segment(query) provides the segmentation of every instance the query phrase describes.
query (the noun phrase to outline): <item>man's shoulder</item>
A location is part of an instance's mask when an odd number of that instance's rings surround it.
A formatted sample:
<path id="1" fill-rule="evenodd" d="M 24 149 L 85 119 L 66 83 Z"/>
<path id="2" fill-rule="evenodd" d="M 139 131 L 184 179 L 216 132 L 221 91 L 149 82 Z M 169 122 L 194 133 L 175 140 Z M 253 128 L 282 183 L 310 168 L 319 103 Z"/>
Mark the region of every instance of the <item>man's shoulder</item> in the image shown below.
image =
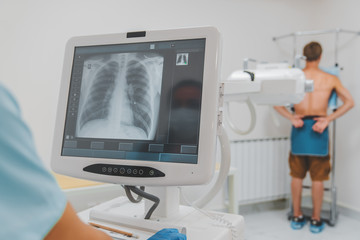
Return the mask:
<path id="1" fill-rule="evenodd" d="M 320 69 L 319 70 L 318 69 L 319 73 L 326 77 L 330 79 L 337 79 L 337 76 L 333 74 L 331 74 Z"/>
<path id="2" fill-rule="evenodd" d="M 338 77 L 334 75 L 324 71 L 320 69 L 319 69 L 313 74 L 315 79 L 314 80 L 318 79 L 321 80 L 325 80 L 327 84 L 332 84 L 330 85 L 336 84 L 337 81 L 339 81 Z"/>
<path id="3" fill-rule="evenodd" d="M 326 89 L 330 91 L 330 90 L 335 88 L 339 85 L 340 81 L 336 76 L 329 73 L 323 71 L 319 69 L 312 69 L 311 71 L 305 72 L 305 73 L 307 77 L 308 78 L 314 81 L 314 84 L 317 86 L 316 89 L 322 89 L 322 90 Z"/>

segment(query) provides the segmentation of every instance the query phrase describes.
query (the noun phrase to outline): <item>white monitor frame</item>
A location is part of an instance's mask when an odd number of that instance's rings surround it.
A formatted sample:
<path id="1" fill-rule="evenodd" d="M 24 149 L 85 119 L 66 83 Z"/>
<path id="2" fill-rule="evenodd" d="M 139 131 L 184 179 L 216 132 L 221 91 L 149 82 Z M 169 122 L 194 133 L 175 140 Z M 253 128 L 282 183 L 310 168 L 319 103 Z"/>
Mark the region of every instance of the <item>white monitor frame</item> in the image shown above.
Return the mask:
<path id="1" fill-rule="evenodd" d="M 167 30 L 146 31 L 145 36 L 128 38 L 126 33 L 76 37 L 72 38 L 67 42 L 64 61 L 59 98 L 53 144 L 51 162 L 51 167 L 55 172 L 75 177 L 97 181 L 130 185 L 162 186 L 187 185 L 203 184 L 209 181 L 213 175 L 215 162 L 216 138 L 218 123 L 219 71 L 218 72 L 220 39 L 219 33 L 216 28 L 210 27 L 198 27 L 196 28 L 190 28 Z M 201 106 L 200 129 L 198 151 L 198 164 L 192 164 L 134 160 L 79 157 L 63 156 L 61 154 L 66 116 L 68 98 L 75 47 L 97 45 L 119 44 L 149 42 L 175 40 L 198 39 L 199 38 L 206 38 L 202 97 Z M 99 163 L 108 164 L 150 167 L 157 169 L 165 173 L 165 177 L 142 178 L 118 176 L 112 176 L 92 173 L 83 171 L 84 167 Z"/>

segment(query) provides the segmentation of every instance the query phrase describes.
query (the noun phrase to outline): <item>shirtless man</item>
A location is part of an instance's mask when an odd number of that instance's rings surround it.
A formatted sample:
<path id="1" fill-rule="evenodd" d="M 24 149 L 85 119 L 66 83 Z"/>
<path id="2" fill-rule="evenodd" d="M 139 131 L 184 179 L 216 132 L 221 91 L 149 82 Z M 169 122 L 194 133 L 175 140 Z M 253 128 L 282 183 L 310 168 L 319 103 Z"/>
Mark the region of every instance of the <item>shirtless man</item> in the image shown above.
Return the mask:
<path id="1" fill-rule="evenodd" d="M 290 113 L 285 107 L 278 106 L 274 107 L 281 115 L 290 120 L 293 126 L 292 136 L 294 131 L 302 129 L 308 118 L 312 122 L 308 130 L 320 136 L 325 133 L 330 122 L 343 115 L 354 106 L 354 102 L 350 93 L 341 83 L 339 79 L 335 76 L 324 72 L 319 69 L 319 63 L 321 58 L 322 50 L 321 45 L 316 42 L 311 42 L 304 47 L 303 53 L 306 58 L 306 65 L 303 70 L 307 79 L 314 80 L 314 91 L 306 94 L 303 100 L 298 104 L 294 105 L 295 114 Z M 329 179 L 330 165 L 330 157 L 327 150 L 327 156 L 311 155 L 298 155 L 291 153 L 289 157 L 290 173 L 292 177 L 291 185 L 293 205 L 293 215 L 291 225 L 292 229 L 301 229 L 306 223 L 301 210 L 301 204 L 302 182 L 308 170 L 312 180 L 312 191 L 313 211 L 310 226 L 310 231 L 315 233 L 322 232 L 324 225 L 320 218 L 323 196 L 323 189 L 324 191 L 323 181 Z M 337 110 L 329 115 L 327 115 L 328 101 L 333 90 L 335 90 L 338 96 L 344 103 Z M 328 137 L 325 137 L 326 145 L 328 145 Z"/>

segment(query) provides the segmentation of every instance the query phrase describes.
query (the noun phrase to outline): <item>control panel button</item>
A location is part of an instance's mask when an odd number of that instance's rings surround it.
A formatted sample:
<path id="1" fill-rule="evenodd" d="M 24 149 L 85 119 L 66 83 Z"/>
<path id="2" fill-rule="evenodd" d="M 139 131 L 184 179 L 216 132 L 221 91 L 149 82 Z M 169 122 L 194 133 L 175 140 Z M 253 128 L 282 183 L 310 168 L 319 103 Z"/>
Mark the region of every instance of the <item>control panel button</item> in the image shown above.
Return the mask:
<path id="1" fill-rule="evenodd" d="M 93 164 L 83 168 L 83 172 L 84 171 L 96 174 L 107 175 L 115 177 L 138 177 L 145 178 L 164 177 L 165 175 L 164 173 L 160 171 L 155 168 L 142 166 L 117 165 L 115 164 Z"/>

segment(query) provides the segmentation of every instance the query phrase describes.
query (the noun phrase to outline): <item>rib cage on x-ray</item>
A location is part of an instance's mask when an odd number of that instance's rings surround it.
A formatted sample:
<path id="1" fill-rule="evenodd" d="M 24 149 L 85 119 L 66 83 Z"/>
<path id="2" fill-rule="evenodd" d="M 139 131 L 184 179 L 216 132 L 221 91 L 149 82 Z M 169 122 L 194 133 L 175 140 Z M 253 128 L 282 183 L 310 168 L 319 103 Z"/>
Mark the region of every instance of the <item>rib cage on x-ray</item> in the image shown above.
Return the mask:
<path id="1" fill-rule="evenodd" d="M 76 136 L 78 137 L 99 138 L 132 139 L 150 140 L 154 138 L 157 126 L 163 66 L 163 57 L 157 54 L 151 53 L 121 53 L 97 56 L 85 60 L 84 65 L 80 98 Z"/>
<path id="2" fill-rule="evenodd" d="M 130 105 L 134 115 L 134 125 L 135 125 L 143 129 L 148 136 L 150 130 L 151 124 L 151 97 L 148 91 L 150 89 L 149 78 L 148 73 L 146 69 L 143 65 L 136 61 L 133 60 L 128 63 L 128 69 L 126 73 L 127 84 L 132 86 L 128 92 L 128 97 L 130 101 Z"/>
<path id="3" fill-rule="evenodd" d="M 88 122 L 95 119 L 100 119 L 104 117 L 109 115 L 109 109 L 110 105 L 109 103 L 111 99 L 113 92 L 115 84 L 115 80 L 119 71 L 119 63 L 115 61 L 111 61 L 101 67 L 101 69 L 97 72 L 95 77 L 89 90 L 86 103 L 81 112 L 80 125 L 80 129 Z"/>

